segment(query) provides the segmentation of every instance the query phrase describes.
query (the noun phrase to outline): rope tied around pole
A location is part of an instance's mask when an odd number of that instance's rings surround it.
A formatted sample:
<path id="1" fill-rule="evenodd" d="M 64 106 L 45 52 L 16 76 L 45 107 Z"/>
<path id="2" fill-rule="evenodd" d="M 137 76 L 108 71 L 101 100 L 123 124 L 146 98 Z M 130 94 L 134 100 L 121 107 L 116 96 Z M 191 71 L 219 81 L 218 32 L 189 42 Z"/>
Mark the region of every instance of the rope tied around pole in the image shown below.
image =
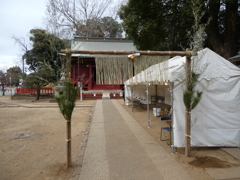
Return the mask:
<path id="1" fill-rule="evenodd" d="M 184 134 L 186 135 L 184 136 L 191 138 L 191 135 Z"/>

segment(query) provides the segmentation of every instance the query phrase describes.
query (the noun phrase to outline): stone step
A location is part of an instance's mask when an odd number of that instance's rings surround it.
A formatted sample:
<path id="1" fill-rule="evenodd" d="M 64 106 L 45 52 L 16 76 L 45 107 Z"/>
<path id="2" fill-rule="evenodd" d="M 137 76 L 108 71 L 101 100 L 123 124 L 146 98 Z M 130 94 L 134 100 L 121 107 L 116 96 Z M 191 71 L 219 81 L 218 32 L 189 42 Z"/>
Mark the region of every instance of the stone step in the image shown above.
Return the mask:
<path id="1" fill-rule="evenodd" d="M 110 93 L 103 93 L 102 95 L 102 99 L 110 99 Z"/>

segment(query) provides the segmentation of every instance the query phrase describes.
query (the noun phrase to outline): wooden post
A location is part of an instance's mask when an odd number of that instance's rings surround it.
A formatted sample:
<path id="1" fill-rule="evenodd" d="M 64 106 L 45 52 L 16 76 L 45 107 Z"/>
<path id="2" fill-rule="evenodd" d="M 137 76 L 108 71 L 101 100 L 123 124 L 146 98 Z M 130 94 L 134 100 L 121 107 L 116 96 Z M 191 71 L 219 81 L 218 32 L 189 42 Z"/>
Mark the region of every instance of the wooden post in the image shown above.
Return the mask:
<path id="1" fill-rule="evenodd" d="M 67 168 L 70 168 L 71 166 L 71 119 L 67 119 L 69 120 L 66 120 L 66 134 L 67 150 Z M 71 80 L 71 56 L 70 49 L 66 54 L 66 78 L 69 83 Z M 70 94 L 70 88 L 68 85 L 67 90 L 67 100 L 69 100 Z"/>
<path id="2" fill-rule="evenodd" d="M 191 141 L 190 137 L 191 133 L 191 119 L 190 108 L 186 107 L 185 112 L 185 155 L 188 157 L 192 156 L 190 154 L 190 145 Z M 191 76 L 191 56 L 186 56 L 186 73 L 185 71 L 186 75 L 186 91 L 190 90 L 189 89 L 189 83 Z"/>

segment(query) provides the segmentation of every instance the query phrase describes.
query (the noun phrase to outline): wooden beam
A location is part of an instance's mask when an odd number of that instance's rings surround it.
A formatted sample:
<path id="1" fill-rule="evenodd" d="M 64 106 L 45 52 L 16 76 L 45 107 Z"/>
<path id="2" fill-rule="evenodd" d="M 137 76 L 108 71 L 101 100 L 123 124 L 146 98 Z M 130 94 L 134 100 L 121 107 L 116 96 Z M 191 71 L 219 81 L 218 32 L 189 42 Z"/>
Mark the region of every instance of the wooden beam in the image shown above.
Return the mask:
<path id="1" fill-rule="evenodd" d="M 97 54 L 114 55 L 127 55 L 131 54 L 140 53 L 140 55 L 158 56 L 192 56 L 196 55 L 196 52 L 190 51 L 115 51 L 97 50 L 71 50 L 67 49 L 65 50 L 61 50 L 60 53 L 64 53 L 79 54 L 92 54 L 96 55 Z"/>

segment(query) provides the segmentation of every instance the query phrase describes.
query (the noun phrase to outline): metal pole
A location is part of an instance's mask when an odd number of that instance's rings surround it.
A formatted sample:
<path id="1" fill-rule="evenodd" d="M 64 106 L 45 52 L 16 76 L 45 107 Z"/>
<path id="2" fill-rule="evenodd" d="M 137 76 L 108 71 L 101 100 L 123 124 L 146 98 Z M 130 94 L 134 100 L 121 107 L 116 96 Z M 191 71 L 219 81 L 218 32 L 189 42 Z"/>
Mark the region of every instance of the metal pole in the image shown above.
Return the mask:
<path id="1" fill-rule="evenodd" d="M 150 128 L 150 119 L 149 106 L 149 92 L 148 87 L 149 89 L 150 84 L 147 84 L 146 87 L 147 101 L 147 112 L 148 124 L 148 128 Z"/>
<path id="2" fill-rule="evenodd" d="M 131 95 L 131 100 L 133 99 L 133 85 L 130 85 Z M 134 112 L 133 101 L 130 102 L 132 103 L 132 112 Z"/>
<path id="3" fill-rule="evenodd" d="M 12 97 L 12 92 L 11 79 L 11 75 L 10 78 L 10 83 L 11 95 Z"/>
<path id="4" fill-rule="evenodd" d="M 80 81 L 80 101 L 82 101 L 82 81 Z"/>
<path id="5" fill-rule="evenodd" d="M 22 57 L 23 69 L 23 75 L 24 73 L 24 58 Z"/>
<path id="6" fill-rule="evenodd" d="M 173 108 L 174 99 L 173 94 L 173 87 L 174 83 L 172 82 L 169 83 L 170 88 L 171 98 L 171 112 L 170 110 L 171 115 L 172 125 L 171 124 L 172 129 L 171 134 L 172 132 L 171 138 L 172 136 L 171 144 L 172 142 L 171 146 L 172 150 L 172 154 L 176 153 L 175 152 L 174 147 L 174 138 L 173 123 L 174 119 L 173 118 L 173 111 L 174 113 Z"/>

